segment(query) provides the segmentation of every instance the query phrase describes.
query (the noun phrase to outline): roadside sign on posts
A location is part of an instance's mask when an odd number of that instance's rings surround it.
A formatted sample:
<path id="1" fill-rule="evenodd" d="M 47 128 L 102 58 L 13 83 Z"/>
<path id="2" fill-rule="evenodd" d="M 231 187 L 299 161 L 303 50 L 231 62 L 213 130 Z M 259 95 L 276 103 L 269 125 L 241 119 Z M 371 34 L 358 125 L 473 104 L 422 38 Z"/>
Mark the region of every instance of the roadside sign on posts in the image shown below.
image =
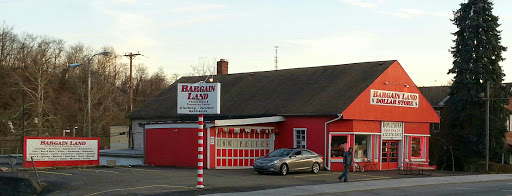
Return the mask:
<path id="1" fill-rule="evenodd" d="M 208 83 L 200 82 L 198 83 L 179 83 L 177 91 L 178 91 L 177 102 L 177 114 L 220 114 L 220 83 Z"/>
<path id="2" fill-rule="evenodd" d="M 198 141 L 197 145 L 198 153 L 198 159 L 197 184 L 196 188 L 204 188 L 203 179 L 204 179 L 203 168 L 204 158 L 203 153 L 204 147 L 203 140 L 204 142 L 203 127 L 204 124 L 203 119 L 203 114 L 220 114 L 220 83 L 211 83 L 200 82 L 196 83 L 178 83 L 177 96 L 177 114 L 198 114 Z"/>

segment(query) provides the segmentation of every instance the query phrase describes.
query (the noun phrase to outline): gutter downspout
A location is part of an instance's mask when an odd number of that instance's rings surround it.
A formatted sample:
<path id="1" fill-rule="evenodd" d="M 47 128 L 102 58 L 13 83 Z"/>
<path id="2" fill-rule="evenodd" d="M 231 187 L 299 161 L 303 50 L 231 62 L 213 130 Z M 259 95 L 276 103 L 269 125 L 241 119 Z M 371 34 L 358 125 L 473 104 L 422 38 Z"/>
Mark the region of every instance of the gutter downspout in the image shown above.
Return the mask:
<path id="1" fill-rule="evenodd" d="M 329 155 L 327 153 L 327 147 L 328 149 L 327 140 L 328 137 L 327 132 L 327 124 L 331 123 L 338 120 L 342 118 L 342 114 L 338 114 L 338 117 L 336 118 L 326 122 L 325 125 L 324 142 L 324 156 L 326 160 Z M 330 169 L 328 166 L 327 161 L 324 161 L 324 166 L 327 170 L 331 170 Z M 329 156 L 329 161 L 331 160 Z"/>

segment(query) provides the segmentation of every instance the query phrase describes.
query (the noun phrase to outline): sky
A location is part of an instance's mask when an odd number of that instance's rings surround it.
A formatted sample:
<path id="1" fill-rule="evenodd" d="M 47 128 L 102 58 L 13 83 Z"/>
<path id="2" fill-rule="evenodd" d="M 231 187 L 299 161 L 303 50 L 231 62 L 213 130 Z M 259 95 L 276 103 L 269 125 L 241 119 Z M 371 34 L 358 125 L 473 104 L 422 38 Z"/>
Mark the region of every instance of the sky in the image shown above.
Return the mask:
<path id="1" fill-rule="evenodd" d="M 140 52 L 143 56 L 136 57 L 134 64 L 144 64 L 152 72 L 162 68 L 167 75 L 176 74 L 182 75 L 192 72 L 191 65 L 198 64 L 201 58 L 226 59 L 229 63 L 229 73 L 239 73 L 274 70 L 275 46 L 278 46 L 278 69 L 282 69 L 385 60 L 398 60 L 417 86 L 447 85 L 454 76 L 446 74 L 452 66 L 452 56 L 449 50 L 454 45 L 452 33 L 457 30 L 451 21 L 453 14 L 464 0 L 317 0 L 137 0 L 0 0 L 0 22 L 12 27 L 16 33 L 26 33 L 48 36 L 63 39 L 68 45 L 82 43 L 99 51 L 104 46 L 111 46 L 120 54 Z M 512 2 L 508 0 L 494 0 L 494 14 L 500 17 L 502 44 L 512 50 Z M 506 60 L 500 64 L 506 74 L 505 82 L 512 82 L 512 51 L 502 53 Z"/>

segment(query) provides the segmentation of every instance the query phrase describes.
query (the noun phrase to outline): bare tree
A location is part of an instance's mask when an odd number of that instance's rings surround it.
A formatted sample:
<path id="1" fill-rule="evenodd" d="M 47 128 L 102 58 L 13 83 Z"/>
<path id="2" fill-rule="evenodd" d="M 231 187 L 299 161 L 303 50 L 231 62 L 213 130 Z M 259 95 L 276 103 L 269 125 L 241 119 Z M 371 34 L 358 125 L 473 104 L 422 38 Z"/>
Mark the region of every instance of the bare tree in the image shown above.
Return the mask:
<path id="1" fill-rule="evenodd" d="M 56 70 L 58 64 L 61 63 L 61 55 L 64 49 L 64 41 L 57 39 L 53 39 L 46 37 L 39 37 L 27 34 L 20 40 L 17 57 L 20 64 L 15 67 L 14 71 L 11 71 L 11 75 L 18 84 L 20 88 L 26 92 L 36 106 L 35 113 L 36 118 L 34 120 L 37 126 L 37 135 L 43 134 L 44 123 L 51 123 L 50 115 L 45 102 L 45 97 L 47 90 L 49 81 L 52 77 L 52 73 Z"/>
<path id="2" fill-rule="evenodd" d="M 213 75 L 217 74 L 216 73 L 216 58 L 212 57 L 201 57 L 197 60 L 199 61 L 195 64 L 191 65 L 192 70 L 193 71 L 187 75 L 194 76 Z"/>

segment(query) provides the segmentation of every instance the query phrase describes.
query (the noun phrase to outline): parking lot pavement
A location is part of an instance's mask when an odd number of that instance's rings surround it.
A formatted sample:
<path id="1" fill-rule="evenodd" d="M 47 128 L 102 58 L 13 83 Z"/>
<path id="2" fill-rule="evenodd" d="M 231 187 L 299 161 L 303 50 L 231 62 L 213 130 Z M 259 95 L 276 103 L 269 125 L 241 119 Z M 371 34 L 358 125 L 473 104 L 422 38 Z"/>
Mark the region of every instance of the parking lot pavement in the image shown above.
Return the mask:
<path id="1" fill-rule="evenodd" d="M 55 169 L 38 171 L 38 175 L 41 182 L 47 184 L 47 189 L 40 195 L 116 195 L 120 194 L 133 195 L 197 195 L 217 193 L 238 192 L 245 192 L 294 186 L 315 185 L 339 183 L 337 177 L 341 172 L 320 171 L 318 174 L 306 173 L 291 173 L 285 176 L 281 176 L 274 174 L 267 174 L 261 175 L 256 173 L 249 169 L 235 170 L 204 170 L 204 189 L 195 189 L 197 177 L 197 169 L 187 168 L 147 167 L 113 167 L 115 168 L 59 169 Z M 366 181 L 381 180 L 403 178 L 427 178 L 430 176 L 404 175 L 400 175 L 394 170 L 392 171 L 356 172 L 349 173 L 350 181 Z M 465 173 L 455 173 L 436 171 L 433 176 L 460 175 Z M 35 178 L 34 173 L 29 171 L 22 171 L 29 175 Z"/>

